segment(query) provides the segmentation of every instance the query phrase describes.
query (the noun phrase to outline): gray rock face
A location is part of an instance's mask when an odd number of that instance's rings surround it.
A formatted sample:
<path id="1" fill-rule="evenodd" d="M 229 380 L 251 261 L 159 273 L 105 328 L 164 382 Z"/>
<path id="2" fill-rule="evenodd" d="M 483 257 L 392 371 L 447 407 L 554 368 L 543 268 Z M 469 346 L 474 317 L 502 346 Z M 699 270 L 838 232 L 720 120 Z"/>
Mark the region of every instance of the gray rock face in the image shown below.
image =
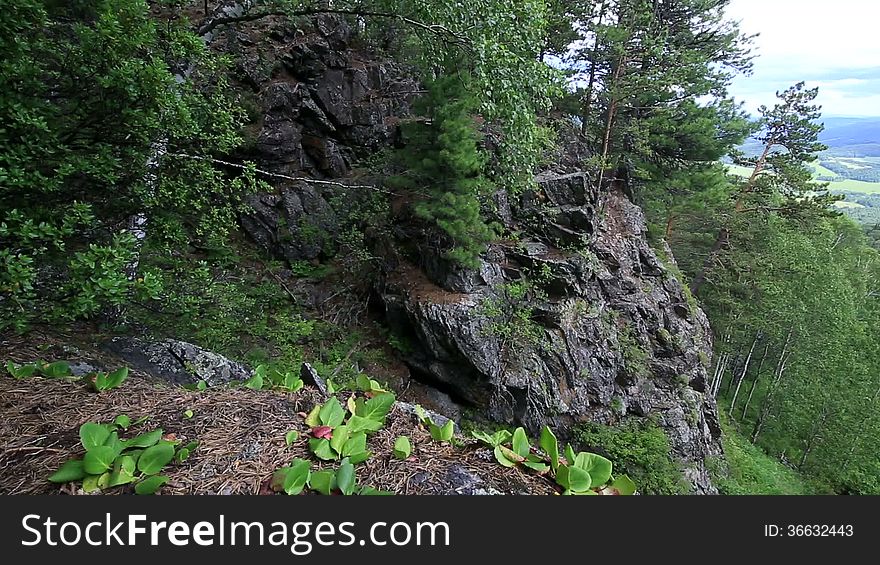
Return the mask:
<path id="1" fill-rule="evenodd" d="M 310 260 L 322 257 L 332 246 L 333 238 L 337 231 L 337 223 L 334 211 L 322 196 L 311 186 L 301 184 L 296 186 L 280 189 L 280 194 L 260 194 L 251 196 L 247 201 L 253 212 L 241 218 L 241 224 L 251 237 L 256 242 L 274 254 L 290 261 Z"/>
<path id="2" fill-rule="evenodd" d="M 285 175 L 329 179 L 343 177 L 351 172 L 353 162 L 393 143 L 397 137 L 400 118 L 407 115 L 418 87 L 400 65 L 362 53 L 351 47 L 352 33 L 344 19 L 321 15 L 308 28 L 296 29 L 290 21 L 277 25 L 269 35 L 248 36 L 228 29 L 228 49 L 240 57 L 240 80 L 260 91 L 258 104 L 261 116 L 251 157 L 263 167 Z M 249 203 L 255 211 L 243 217 L 241 222 L 246 232 L 258 243 L 273 252 L 292 261 L 316 258 L 327 252 L 326 245 L 335 235 L 336 221 L 321 191 L 303 184 L 292 187 L 277 184 L 279 193 L 255 195 Z M 274 69 L 268 76 L 264 68 Z"/>
<path id="3" fill-rule="evenodd" d="M 657 257 L 645 238 L 645 222 L 641 211 L 618 189 L 600 193 L 584 173 L 539 176 L 539 188 L 512 205 L 512 221 L 525 234 L 520 241 L 496 243 L 484 256 L 481 268 L 470 276 L 471 284 L 443 288 L 449 278 L 430 279 L 397 257 L 387 259 L 391 268 L 381 292 L 389 323 L 401 335 L 412 336 L 413 348 L 406 360 L 417 378 L 441 384 L 466 402 L 485 409 L 494 421 L 523 424 L 534 433 L 545 423 L 563 430 L 585 421 L 612 424 L 630 416 L 655 418 L 668 435 L 673 454 L 683 465 L 696 493 L 715 493 L 703 460 L 721 453 L 716 405 L 702 393 L 712 344 L 707 319 L 698 307 L 690 305 L 684 288 Z"/>
<path id="4" fill-rule="evenodd" d="M 210 387 L 248 379 L 251 375 L 251 370 L 243 365 L 189 343 L 171 339 L 167 339 L 159 342 L 147 342 L 133 338 L 115 338 L 106 344 L 106 349 L 123 359 L 133 367 L 165 382 L 177 385 L 195 384 L 203 379 Z"/>

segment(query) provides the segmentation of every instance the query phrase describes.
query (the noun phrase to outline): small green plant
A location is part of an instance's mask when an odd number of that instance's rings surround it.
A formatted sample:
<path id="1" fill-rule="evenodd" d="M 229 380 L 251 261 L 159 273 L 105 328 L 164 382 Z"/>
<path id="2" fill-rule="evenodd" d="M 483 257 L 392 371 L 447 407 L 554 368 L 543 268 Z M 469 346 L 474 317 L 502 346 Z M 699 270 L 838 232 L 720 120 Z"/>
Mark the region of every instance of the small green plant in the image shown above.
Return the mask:
<path id="1" fill-rule="evenodd" d="M 365 375 L 361 374 L 356 377 L 356 389 L 363 392 L 368 396 L 373 396 L 389 392 L 377 381 L 371 379 Z"/>
<path id="2" fill-rule="evenodd" d="M 545 329 L 534 321 L 534 304 L 546 298 L 546 294 L 528 279 L 522 279 L 518 281 L 503 284 L 496 287 L 494 295 L 484 299 L 480 305 L 479 313 L 490 320 L 487 330 L 488 334 L 499 339 L 506 345 L 517 343 L 523 343 L 533 346 L 543 346 L 546 341 Z"/>
<path id="3" fill-rule="evenodd" d="M 7 372 L 14 378 L 19 380 L 37 375 L 48 378 L 64 378 L 72 376 L 69 364 L 65 361 L 57 361 L 49 363 L 39 359 L 36 363 L 17 365 L 11 361 L 6 364 Z"/>
<path id="4" fill-rule="evenodd" d="M 343 495 L 386 495 L 391 493 L 380 491 L 368 486 L 358 486 L 357 481 L 355 464 L 345 457 L 336 470 L 328 469 L 312 472 L 310 462 L 302 459 L 295 459 L 291 464 L 276 471 L 273 475 L 271 483 L 273 490 L 291 495 L 299 495 L 307 488 L 312 491 L 325 495 L 331 495 L 337 492 Z"/>
<path id="5" fill-rule="evenodd" d="M 416 414 L 423 425 L 426 426 L 431 436 L 435 441 L 451 443 L 454 437 L 455 425 L 452 420 L 447 420 L 444 425 L 440 426 L 435 423 L 428 415 L 421 406 L 416 405 Z"/>
<path id="6" fill-rule="evenodd" d="M 74 378 L 69 363 L 65 361 L 56 361 L 49 363 L 39 360 L 34 363 L 18 365 L 11 361 L 7 361 L 6 370 L 14 378 L 18 380 L 35 376 L 40 376 L 48 378 Z M 126 366 L 109 373 L 97 372 L 86 374 L 82 378 L 88 380 L 96 392 L 101 392 L 118 388 L 129 377 L 129 370 Z"/>
<path id="7" fill-rule="evenodd" d="M 296 392 L 302 389 L 304 384 L 301 378 L 293 372 L 284 372 L 270 367 L 266 365 L 259 365 L 254 371 L 253 376 L 244 382 L 242 386 L 255 390 L 262 390 L 265 388 L 271 388 L 283 390 L 289 392 Z"/>
<path id="8" fill-rule="evenodd" d="M 541 458 L 531 452 L 531 448 L 525 430 L 519 426 L 512 434 L 506 430 L 501 430 L 492 435 L 475 431 L 471 434 L 477 439 L 492 447 L 496 460 L 505 467 L 514 467 L 520 464 L 541 473 L 546 473 L 550 468 Z M 510 447 L 505 446 L 508 442 Z"/>
<path id="9" fill-rule="evenodd" d="M 299 439 L 299 432 L 295 430 L 290 430 L 285 436 L 285 443 L 288 447 Z"/>
<path id="10" fill-rule="evenodd" d="M 98 392 L 108 391 L 119 387 L 129 377 L 129 369 L 126 367 L 122 367 L 110 373 L 97 372 L 93 375 L 91 381 L 95 390 Z"/>
<path id="11" fill-rule="evenodd" d="M 621 476 L 616 478 L 612 476 L 612 462 L 597 454 L 582 452 L 577 454 L 569 444 L 565 450 L 565 458 L 561 457 L 557 438 L 550 428 L 546 426 L 542 429 L 539 444 L 544 453 L 544 457 L 535 452 L 530 444 L 525 430 L 520 426 L 512 433 L 504 429 L 492 434 L 475 431 L 471 434 L 477 439 L 493 448 L 496 460 L 505 467 L 514 467 L 521 465 L 541 474 L 553 474 L 556 483 L 562 487 L 566 495 L 577 494 L 632 495 L 635 491 L 635 485 L 627 476 Z"/>
<path id="12" fill-rule="evenodd" d="M 306 424 L 310 426 L 312 436 L 309 440 L 310 450 L 321 460 L 336 460 L 340 458 L 348 458 L 353 465 L 367 460 L 372 454 L 366 449 L 367 435 L 381 429 L 396 397 L 390 393 L 381 393 L 366 400 L 362 398 L 350 398 L 347 404 L 349 415 L 346 422 L 346 411 L 336 397 L 332 397 L 322 405 L 317 405 L 306 418 Z"/>
<path id="13" fill-rule="evenodd" d="M 86 423 L 79 428 L 80 442 L 87 452 L 83 458 L 70 460 L 48 478 L 50 482 L 61 483 L 81 481 L 84 492 L 92 492 L 134 483 L 136 494 L 155 494 L 169 478 L 158 474 L 174 460 L 184 462 L 199 443 L 194 441 L 178 449 L 180 441 L 163 439 L 163 432 L 161 428 L 125 440 L 119 437 L 119 431 L 132 423 L 127 416 L 118 416 L 112 424 Z"/>
<path id="14" fill-rule="evenodd" d="M 394 457 L 400 460 L 407 460 L 411 455 L 412 451 L 411 442 L 407 436 L 400 436 L 395 441 L 393 449 Z"/>

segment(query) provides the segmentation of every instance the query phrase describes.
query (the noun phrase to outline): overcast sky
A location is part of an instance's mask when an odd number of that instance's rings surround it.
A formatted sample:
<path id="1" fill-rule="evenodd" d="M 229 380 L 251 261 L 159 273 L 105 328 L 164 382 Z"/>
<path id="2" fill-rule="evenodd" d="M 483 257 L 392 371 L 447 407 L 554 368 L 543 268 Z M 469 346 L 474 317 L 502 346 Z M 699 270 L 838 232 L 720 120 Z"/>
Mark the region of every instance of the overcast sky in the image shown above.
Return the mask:
<path id="1" fill-rule="evenodd" d="M 748 110 L 753 112 L 761 104 L 772 105 L 776 92 L 804 79 L 810 87 L 819 86 L 823 114 L 827 116 L 880 116 L 880 0 L 732 0 L 727 13 L 732 18 L 741 21 L 743 32 L 762 34 L 755 41 L 757 56 L 753 76 L 737 78 L 730 92 L 739 100 L 745 102 Z"/>

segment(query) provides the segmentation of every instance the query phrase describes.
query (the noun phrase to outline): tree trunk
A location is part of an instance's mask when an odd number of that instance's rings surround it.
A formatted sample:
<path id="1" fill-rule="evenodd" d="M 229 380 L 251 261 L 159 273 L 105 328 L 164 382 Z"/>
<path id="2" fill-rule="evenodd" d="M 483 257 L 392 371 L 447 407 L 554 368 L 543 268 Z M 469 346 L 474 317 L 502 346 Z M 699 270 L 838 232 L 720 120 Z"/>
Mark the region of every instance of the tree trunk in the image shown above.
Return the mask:
<path id="1" fill-rule="evenodd" d="M 741 419 L 745 420 L 747 413 L 749 407 L 761 375 L 761 372 L 769 351 L 770 344 L 769 339 L 766 344 L 753 381 L 742 412 Z"/>
<path id="2" fill-rule="evenodd" d="M 709 273 L 714 266 L 721 251 L 730 242 L 730 229 L 726 224 L 721 229 L 700 271 L 691 282 L 691 293 L 696 295 L 707 279 Z M 761 155 L 758 159 L 747 183 L 740 191 L 734 209 L 734 213 L 741 213 L 745 206 L 744 196 L 752 191 L 759 176 L 766 166 L 767 160 L 772 149 L 776 144 L 775 139 L 770 139 L 765 146 Z"/>
<path id="3" fill-rule="evenodd" d="M 793 333 L 793 329 L 790 329 L 780 355 L 774 377 L 767 394 L 764 399 L 758 420 L 756 421 L 751 438 L 752 443 L 756 442 L 761 432 L 772 407 L 772 402 L 774 394 L 783 376 L 789 354 L 788 349 L 790 345 Z"/>
<path id="4" fill-rule="evenodd" d="M 677 218 L 675 214 L 670 213 L 667 219 L 665 233 L 665 239 L 667 242 L 671 240 Z"/>
<path id="5" fill-rule="evenodd" d="M 823 405 L 822 414 L 821 418 L 816 421 L 813 426 L 808 439 L 805 443 L 805 447 L 798 465 L 798 471 L 802 470 L 807 460 L 809 455 L 815 447 L 817 440 L 819 440 L 822 429 L 829 416 L 828 407 L 828 401 L 827 398 Z"/>
<path id="6" fill-rule="evenodd" d="M 737 398 L 743 381 L 747 373 L 755 348 L 762 334 L 758 333 L 753 341 L 752 345 L 744 363 L 742 370 L 738 379 L 736 385 L 731 402 L 729 413 L 729 415 L 732 419 Z"/>

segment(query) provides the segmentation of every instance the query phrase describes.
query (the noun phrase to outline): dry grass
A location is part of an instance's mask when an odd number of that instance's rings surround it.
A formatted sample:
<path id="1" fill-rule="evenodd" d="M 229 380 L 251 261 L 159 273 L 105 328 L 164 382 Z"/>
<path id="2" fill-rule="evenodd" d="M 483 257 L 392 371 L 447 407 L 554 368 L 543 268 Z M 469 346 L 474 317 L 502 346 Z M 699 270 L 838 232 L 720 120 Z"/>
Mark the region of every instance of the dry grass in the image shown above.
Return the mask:
<path id="1" fill-rule="evenodd" d="M 0 494 L 82 494 L 74 486 L 51 484 L 45 479 L 68 459 L 84 454 L 78 438 L 78 427 L 87 421 L 110 422 L 119 414 L 127 414 L 133 421 L 146 416 L 149 420 L 126 431 L 124 438 L 158 427 L 184 441 L 198 440 L 200 445 L 186 462 L 166 469 L 171 480 L 163 489 L 163 494 L 268 494 L 271 474 L 297 457 L 310 458 L 304 414 L 323 399 L 316 390 L 306 389 L 295 394 L 227 388 L 196 392 L 154 383 L 147 374 L 134 372 L 120 389 L 97 394 L 80 381 L 34 378 L 17 381 L 7 375 L 0 376 Z M 396 407 L 388 417 L 385 427 L 369 439 L 369 448 L 375 455 L 358 468 L 358 483 L 401 494 L 441 494 L 449 491 L 448 474 L 450 468 L 457 467 L 472 471 L 484 479 L 485 485 L 505 493 L 553 494 L 554 488 L 543 478 L 499 466 L 488 451 L 472 443 L 461 447 L 435 442 L 412 415 Z M 44 335 L 33 338 L 0 341 L 0 361 L 28 362 L 38 358 L 61 358 L 48 353 L 61 351 L 63 340 Z M 111 369 L 123 364 L 98 351 L 67 350 L 64 359 L 97 359 Z M 392 456 L 394 440 L 401 435 L 409 436 L 414 446 L 412 459 L 401 462 Z M 289 447 L 284 442 L 289 430 L 299 430 L 300 438 Z M 131 493 L 130 486 L 111 489 L 112 493 Z M 187 410 L 194 412 L 190 419 L 184 415 Z"/>

